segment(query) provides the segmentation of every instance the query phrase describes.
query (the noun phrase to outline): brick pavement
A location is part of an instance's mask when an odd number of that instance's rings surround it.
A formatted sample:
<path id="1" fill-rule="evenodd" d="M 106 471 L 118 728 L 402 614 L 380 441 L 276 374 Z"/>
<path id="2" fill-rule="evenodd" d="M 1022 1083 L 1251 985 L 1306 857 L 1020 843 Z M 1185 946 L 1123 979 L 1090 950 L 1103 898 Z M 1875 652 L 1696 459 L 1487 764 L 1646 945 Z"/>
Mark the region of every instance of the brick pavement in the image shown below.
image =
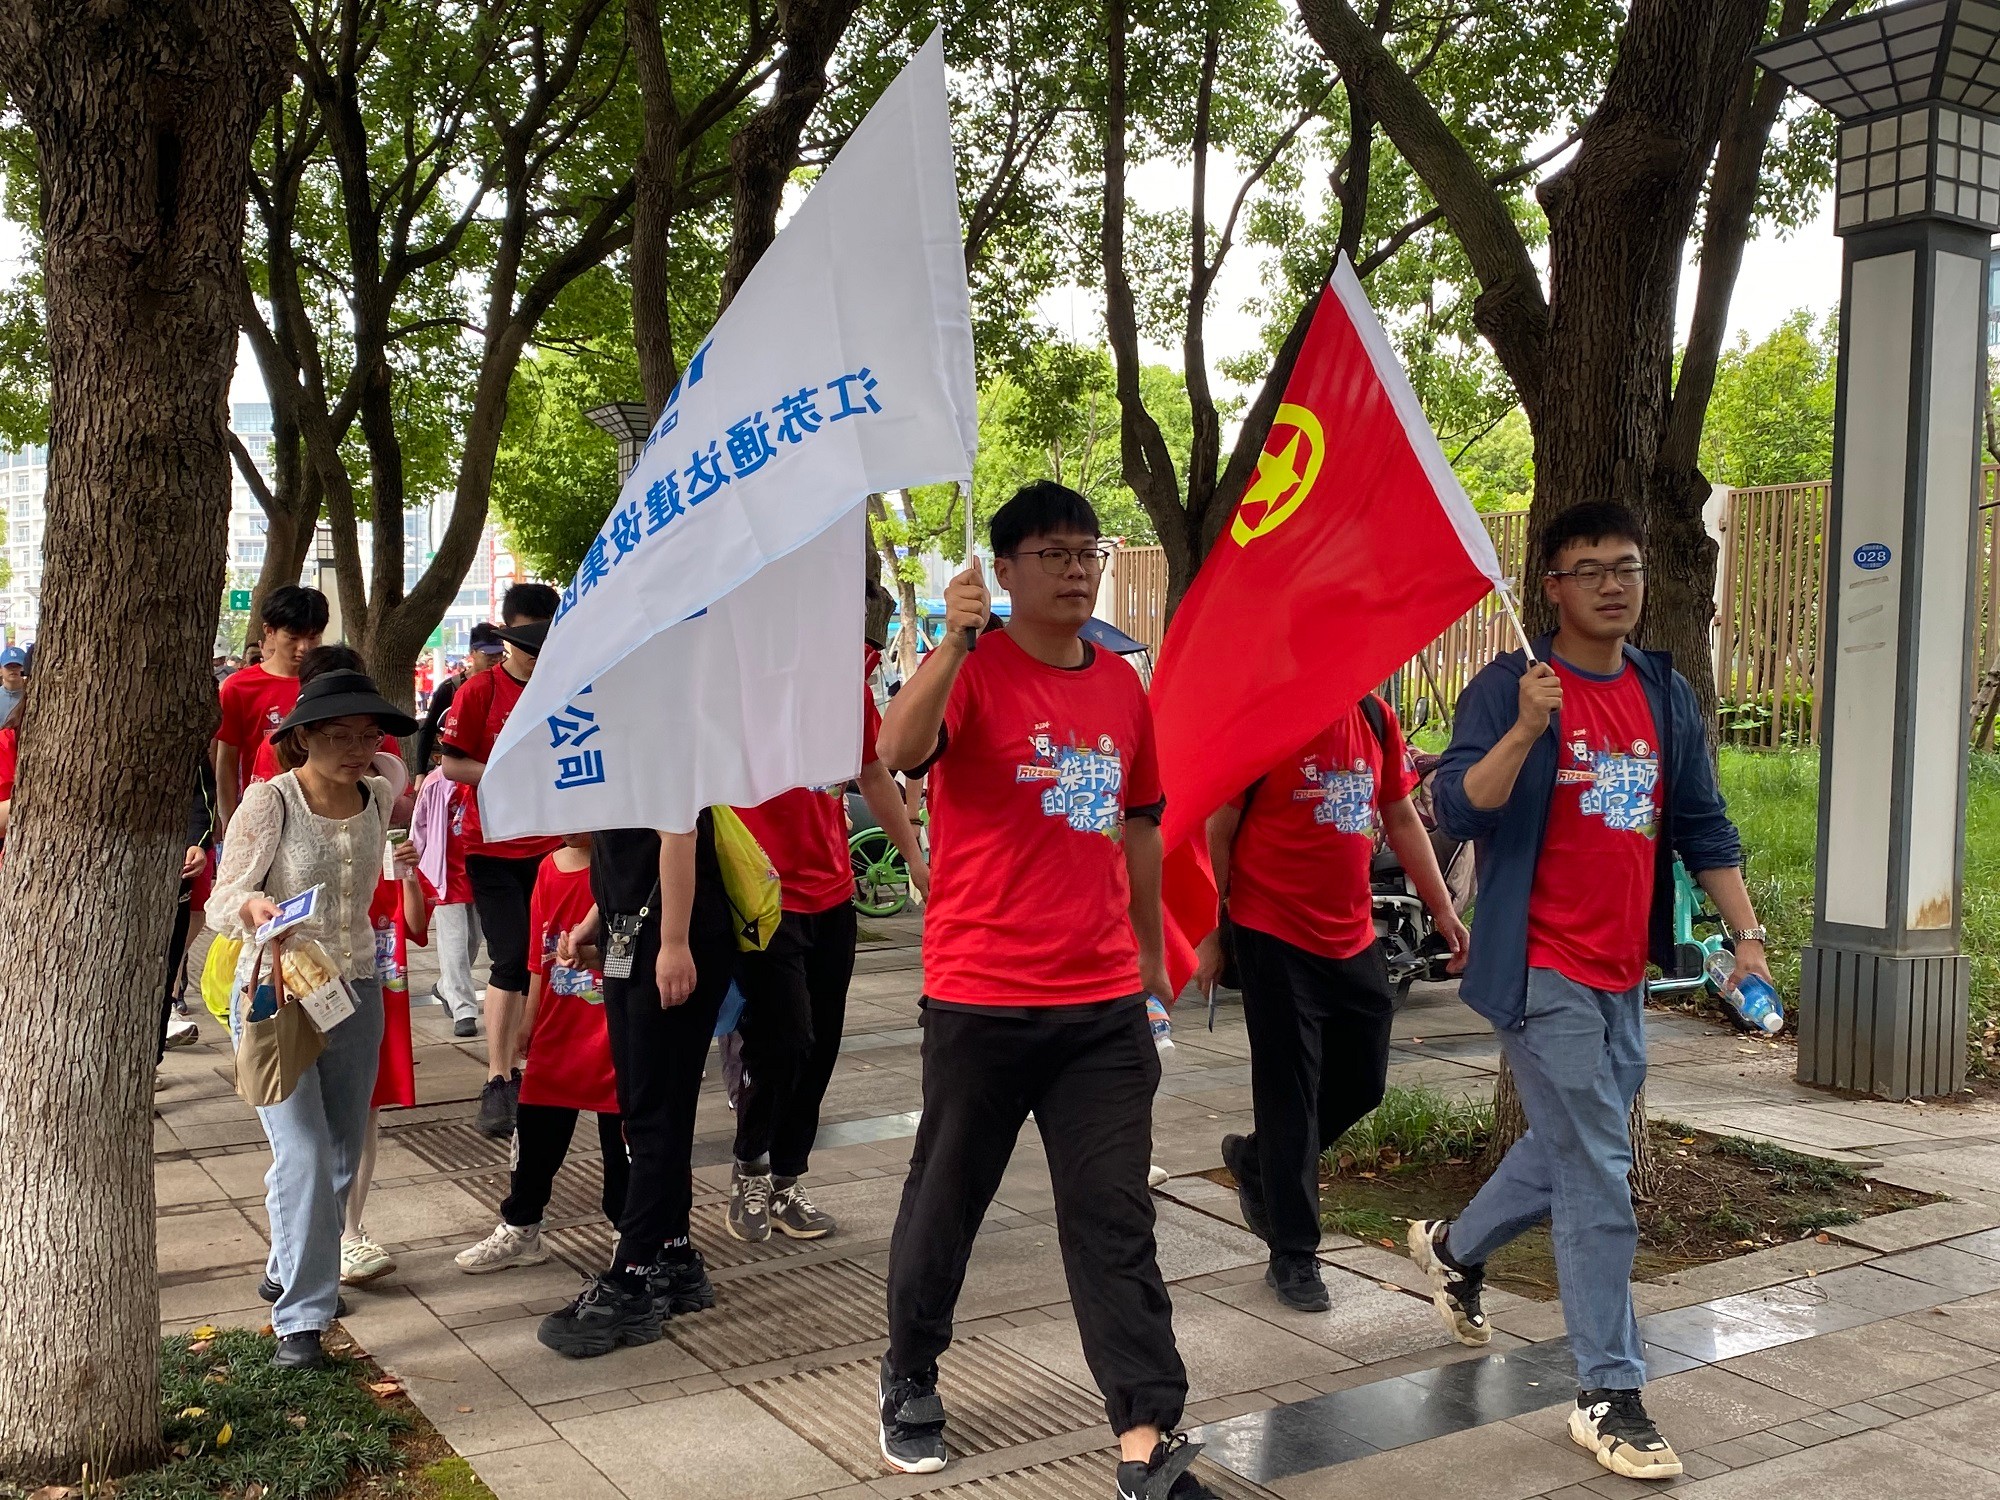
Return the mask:
<path id="1" fill-rule="evenodd" d="M 927 1478 L 886 1476 L 873 1449 L 873 1367 L 886 1341 L 881 1277 L 919 1096 L 915 921 L 897 918 L 863 952 L 812 1181 L 842 1231 L 816 1244 L 737 1245 L 722 1232 L 731 1125 L 715 1068 L 700 1111 L 695 1229 L 720 1294 L 716 1310 L 673 1322 L 661 1343 L 588 1362 L 565 1361 L 536 1344 L 533 1330 L 609 1248 L 595 1209 L 600 1166 L 583 1131 L 550 1210 L 551 1264 L 473 1279 L 450 1256 L 491 1228 L 505 1176 L 505 1147 L 471 1131 L 484 1048 L 454 1041 L 435 1005 L 415 1008 L 420 1107 L 387 1117 L 368 1225 L 400 1262 L 391 1277 L 350 1293 L 349 1333 L 393 1373 L 502 1500 L 780 1500 L 807 1495 L 1031 1500 L 1108 1494 L 1113 1457 L 1064 1294 L 1046 1166 L 1033 1132 L 1025 1132 L 975 1253 L 942 1386 L 953 1411 L 951 1467 Z M 1648 1017 L 1655 1112 L 1868 1165 L 1876 1176 L 1954 1198 L 1639 1287 L 1654 1377 L 1648 1401 L 1689 1464 L 1679 1488 L 1715 1500 L 1813 1492 L 1813 1500 L 2000 1493 L 2000 1450 L 1985 1440 L 2000 1417 L 2000 1107 L 1845 1100 L 1791 1083 L 1789 1050 L 1665 1013 Z M 1247 1050 L 1239 1009 L 1225 1005 L 1211 1034 L 1186 1010 L 1155 1110 L 1156 1160 L 1175 1176 L 1159 1196 L 1160 1243 L 1211 1484 L 1233 1500 L 1423 1493 L 1437 1500 L 1617 1500 L 1644 1487 L 1608 1476 L 1562 1434 L 1572 1384 L 1557 1307 L 1493 1293 L 1495 1344 L 1483 1355 L 1445 1342 L 1401 1257 L 1334 1235 L 1323 1248 L 1334 1309 L 1313 1317 L 1285 1311 L 1262 1284 L 1262 1246 L 1241 1228 L 1231 1194 L 1195 1174 L 1217 1167 L 1220 1135 L 1249 1126 Z M 254 1119 L 229 1092 L 227 1045 L 206 1020 L 203 1044 L 169 1057 L 155 1125 L 163 1325 L 261 1321 L 264 1146 Z M 1396 1024 L 1391 1079 L 1477 1093 L 1489 1090 L 1497 1052 L 1489 1030 L 1444 987 L 1421 987 Z"/>

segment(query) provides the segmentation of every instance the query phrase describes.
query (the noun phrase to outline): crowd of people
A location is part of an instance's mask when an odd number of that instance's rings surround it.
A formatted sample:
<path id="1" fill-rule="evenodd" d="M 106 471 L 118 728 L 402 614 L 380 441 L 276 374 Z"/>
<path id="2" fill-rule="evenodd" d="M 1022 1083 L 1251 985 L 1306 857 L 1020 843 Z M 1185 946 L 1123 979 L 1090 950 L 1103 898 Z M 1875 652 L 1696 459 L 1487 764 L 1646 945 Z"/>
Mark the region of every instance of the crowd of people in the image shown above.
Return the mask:
<path id="1" fill-rule="evenodd" d="M 388 703 L 346 647 L 321 645 L 327 601 L 309 588 L 277 589 L 262 605 L 261 659 L 225 676 L 214 753 L 193 771 L 188 851 L 162 1023 L 165 1045 L 193 912 L 224 936 L 249 939 L 286 898 L 319 887 L 318 935 L 354 1004 L 287 1099 L 258 1111 L 274 1155 L 266 1186 L 273 1240 L 265 1280 L 281 1366 L 317 1364 L 341 1288 L 394 1269 L 362 1224 L 380 1109 L 413 1104 L 406 943 L 436 942 L 439 1000 L 459 1037 L 485 1036 L 479 1128 L 512 1141 L 511 1178 L 492 1233 L 456 1256 L 469 1275 L 546 1262 L 542 1222 L 582 1112 L 595 1114 L 613 1256 L 538 1332 L 548 1348 L 580 1359 L 659 1339 L 665 1322 L 717 1302 L 690 1228 L 695 1107 L 718 1021 L 736 991 L 741 1064 L 726 1229 L 736 1239 L 823 1238 L 839 1228 L 806 1186 L 822 1101 L 839 1051 L 857 938 L 843 786 L 796 789 L 753 808 L 705 811 L 688 834 L 631 829 L 493 841 L 483 835 L 475 789 L 533 670 L 559 601 L 551 588 L 517 584 L 419 720 Z M 1636 1243 L 1626 1119 L 1644 1075 L 1643 976 L 1677 856 L 1709 892 L 1735 936 L 1738 973 L 1769 973 L 1691 690 L 1664 659 L 1629 646 L 1644 599 L 1643 537 L 1629 511 L 1593 504 L 1548 528 L 1540 578 L 1559 628 L 1486 667 L 1464 694 L 1433 794 L 1445 830 L 1480 843 L 1480 921 L 1467 932 L 1413 808 L 1410 757 L 1394 711 L 1378 697 L 1329 707 L 1327 729 L 1244 788 L 1206 824 L 1220 920 L 1195 953 L 1197 993 L 1227 974 L 1241 987 L 1251 1050 L 1254 1131 L 1220 1142 L 1247 1225 L 1269 1245 L 1266 1282 L 1283 1305 L 1309 1314 L 1330 1304 L 1319 1262 L 1319 1152 L 1382 1100 L 1394 998 L 1373 921 L 1370 864 L 1378 839 L 1393 849 L 1435 918 L 1468 1002 L 1495 1025 L 1532 1127 L 1456 1219 L 1413 1223 L 1408 1246 L 1451 1338 L 1484 1344 L 1483 1267 L 1500 1245 L 1549 1219 L 1580 1390 L 1569 1431 L 1618 1476 L 1670 1478 L 1681 1466 L 1640 1399 L 1645 1374 L 1629 1283 Z M 1061 1249 L 1086 1359 L 1118 1439 L 1123 1500 L 1208 1497 L 1179 1428 L 1188 1384 L 1157 1259 L 1148 1178 L 1159 1059 L 1146 1000 L 1171 1001 L 1159 826 L 1164 805 L 1145 690 L 1130 666 L 1084 641 L 1105 559 L 1095 512 L 1075 491 L 1039 481 L 992 517 L 993 569 L 1013 608 L 1000 629 L 977 563 L 948 586 L 944 637 L 882 711 L 864 681 L 861 793 L 928 898 L 923 944 L 923 1107 L 889 1253 L 889 1346 L 880 1363 L 880 1450 L 895 1471 L 933 1473 L 947 1461 L 939 1367 L 976 1234 L 1031 1113 L 1048 1158 Z M 768 941 L 746 946 L 716 838 L 725 811 L 761 844 L 779 881 L 781 915 Z M 926 785 L 930 840 L 921 840 L 897 773 Z M 238 1033 L 255 941 L 245 941 L 229 1018 Z M 470 976 L 482 940 L 491 965 L 483 996 Z M 0 736 L 0 770 L 9 766 L 19 702 Z"/>

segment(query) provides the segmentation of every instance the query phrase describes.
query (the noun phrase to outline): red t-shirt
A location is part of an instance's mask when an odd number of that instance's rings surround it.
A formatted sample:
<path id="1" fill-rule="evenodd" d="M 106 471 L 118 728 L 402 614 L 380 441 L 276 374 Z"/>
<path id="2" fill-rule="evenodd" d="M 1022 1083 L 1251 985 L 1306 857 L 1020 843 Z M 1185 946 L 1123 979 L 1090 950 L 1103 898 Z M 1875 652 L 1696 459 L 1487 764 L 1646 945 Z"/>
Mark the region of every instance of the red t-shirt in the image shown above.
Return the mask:
<path id="1" fill-rule="evenodd" d="M 440 729 L 440 742 L 457 753 L 483 764 L 488 760 L 500 732 L 525 686 L 506 671 L 502 662 L 491 668 L 469 676 L 454 696 Z M 532 836 L 490 843 L 481 836 L 476 795 L 467 797 L 463 825 L 465 854 L 502 858 L 524 858 L 542 856 L 561 844 L 560 837 Z"/>
<path id="2" fill-rule="evenodd" d="M 1657 726 L 1642 683 L 1629 665 L 1610 680 L 1585 674 L 1551 658 L 1563 688 L 1555 785 L 1528 909 L 1528 964 L 1553 969 L 1577 984 L 1612 992 L 1628 991 L 1644 979 L 1659 827 L 1659 751 Z"/>
<path id="3" fill-rule="evenodd" d="M 1047 1007 L 1100 1002 L 1141 993 L 1137 945 L 1129 917 L 1130 892 L 1122 839 L 1126 810 L 1158 806 L 1162 799 L 1149 704 L 1135 671 L 1122 659 L 1090 648 L 1086 665 L 1072 671 L 1033 659 L 1003 631 L 984 635 L 955 682 L 945 715 L 946 744 L 930 776 L 934 880 L 924 930 L 925 995 L 950 1003 Z"/>
<path id="4" fill-rule="evenodd" d="M 584 919 L 593 905 L 589 866 L 563 872 L 551 857 L 542 861 L 530 905 L 529 969 L 544 980 L 519 1087 L 522 1103 L 618 1114 L 616 1085 L 603 1006 L 603 979 L 599 971 L 569 968 L 556 960 L 559 937 Z"/>
<path id="5" fill-rule="evenodd" d="M 270 731 L 287 716 L 296 704 L 301 687 L 297 676 L 277 676 L 261 665 L 248 666 L 224 679 L 219 689 L 221 721 L 214 738 L 238 751 L 238 794 L 256 778 L 252 773 L 259 745 L 267 742 Z M 274 761 L 266 779 L 278 773 Z"/>
<path id="6" fill-rule="evenodd" d="M 18 749 L 18 731 L 11 728 L 0 728 L 0 801 L 11 801 L 14 794 L 17 771 Z M 0 834 L 0 852 L 4 851 L 5 834 Z"/>
<path id="7" fill-rule="evenodd" d="M 1401 730 L 1393 711 L 1384 703 L 1385 735 L 1378 738 L 1360 704 L 1275 768 L 1233 803 L 1246 810 L 1230 854 L 1230 913 L 1233 920 L 1330 959 L 1353 958 L 1375 941 L 1370 873 L 1381 807 L 1406 798 L 1418 780 L 1408 769 Z"/>
<path id="8" fill-rule="evenodd" d="M 853 899 L 855 892 L 845 808 L 845 783 L 824 787 L 791 789 L 755 807 L 736 810 L 763 848 L 780 877 L 782 908 L 807 916 L 831 910 Z M 880 717 L 865 683 L 861 694 L 864 704 L 861 763 L 863 768 L 877 759 L 876 738 Z"/>
<path id="9" fill-rule="evenodd" d="M 251 765 L 251 771 L 245 785 L 276 779 L 282 770 L 272 743 L 267 733 L 258 743 Z M 385 734 L 380 749 L 392 755 L 400 755 L 399 744 L 395 736 Z"/>

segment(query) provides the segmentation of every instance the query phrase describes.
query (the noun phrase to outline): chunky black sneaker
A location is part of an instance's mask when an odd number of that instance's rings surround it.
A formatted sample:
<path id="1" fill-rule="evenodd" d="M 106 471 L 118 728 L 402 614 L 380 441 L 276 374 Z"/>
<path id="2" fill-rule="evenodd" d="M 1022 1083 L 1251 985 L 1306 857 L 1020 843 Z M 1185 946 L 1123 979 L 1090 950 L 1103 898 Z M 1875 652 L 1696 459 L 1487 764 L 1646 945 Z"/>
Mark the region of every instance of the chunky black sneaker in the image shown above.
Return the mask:
<path id="1" fill-rule="evenodd" d="M 647 1292 L 627 1291 L 608 1271 L 593 1278 L 569 1305 L 543 1319 L 536 1336 L 543 1345 L 569 1358 L 584 1358 L 605 1355 L 618 1348 L 653 1343 L 662 1337 L 662 1315 L 655 1298 Z"/>
<path id="2" fill-rule="evenodd" d="M 1224 1164 L 1236 1180 L 1240 1211 L 1247 1227 L 1268 1243 L 1270 1235 L 1270 1227 L 1263 1197 L 1255 1144 L 1249 1137 L 1233 1134 L 1222 1137 L 1221 1148 Z"/>
<path id="3" fill-rule="evenodd" d="M 726 1215 L 726 1228 L 731 1238 L 757 1244 L 768 1240 L 771 1232 L 770 1205 L 773 1182 L 766 1159 L 755 1162 L 736 1161 L 732 1165 L 730 1195 Z"/>
<path id="4" fill-rule="evenodd" d="M 1157 1445 L 1147 1461 L 1123 1461 L 1117 1468 L 1117 1500 L 1221 1500 L 1220 1496 L 1190 1471 L 1189 1467 L 1204 1445 L 1189 1441 L 1184 1434 L 1168 1434 Z"/>
<path id="5" fill-rule="evenodd" d="M 489 1078 L 481 1093 L 475 1128 L 491 1137 L 504 1139 L 513 1135 L 515 1116 L 514 1097 L 510 1090 L 509 1080 L 496 1075 Z"/>
<path id="6" fill-rule="evenodd" d="M 1596 1390 L 1581 1392 L 1569 1420 L 1569 1432 L 1575 1442 L 1594 1453 L 1600 1465 L 1617 1475 L 1635 1479 L 1664 1479 L 1680 1476 L 1684 1466 L 1646 1413 L 1638 1390 Z"/>
<path id="7" fill-rule="evenodd" d="M 309 1330 L 280 1336 L 270 1363 L 274 1369 L 315 1369 L 324 1367 L 330 1362 L 323 1349 L 321 1333 L 317 1330 Z"/>
<path id="8" fill-rule="evenodd" d="M 1305 1312 L 1322 1312 L 1330 1309 L 1330 1300 L 1317 1259 L 1310 1255 L 1279 1253 L 1271 1257 L 1264 1279 L 1288 1307 Z"/>
<path id="9" fill-rule="evenodd" d="M 826 1236 L 837 1227 L 834 1217 L 820 1209 L 812 1202 L 803 1185 L 797 1178 L 773 1177 L 773 1194 L 769 1206 L 770 1226 L 791 1239 L 810 1240 Z"/>
<path id="10" fill-rule="evenodd" d="M 914 1376 L 894 1377 L 886 1355 L 879 1366 L 878 1393 L 880 1400 L 880 1450 L 886 1462 L 898 1472 L 916 1474 L 935 1472 L 943 1468 L 947 1459 L 943 1433 L 947 1417 L 937 1389 L 938 1372 L 935 1363 Z"/>
<path id="11" fill-rule="evenodd" d="M 1423 1273 L 1431 1289 L 1432 1300 L 1449 1333 L 1460 1344 L 1475 1347 L 1489 1343 L 1492 1334 L 1481 1305 L 1484 1266 L 1462 1266 L 1449 1259 L 1445 1244 L 1449 1220 L 1414 1220 L 1408 1228 L 1406 1242 L 1414 1265 Z"/>
<path id="12" fill-rule="evenodd" d="M 648 1285 L 662 1317 L 688 1314 L 712 1308 L 716 1305 L 716 1293 L 706 1273 L 705 1264 L 699 1252 L 694 1250 L 686 1260 L 666 1259 L 654 1267 L 648 1278 Z"/>
<path id="13" fill-rule="evenodd" d="M 261 1280 L 257 1290 L 261 1299 L 268 1303 L 275 1303 L 283 1294 L 283 1287 L 266 1273 Z M 348 1305 L 343 1297 L 336 1297 L 335 1318 L 345 1318 L 348 1314 Z"/>

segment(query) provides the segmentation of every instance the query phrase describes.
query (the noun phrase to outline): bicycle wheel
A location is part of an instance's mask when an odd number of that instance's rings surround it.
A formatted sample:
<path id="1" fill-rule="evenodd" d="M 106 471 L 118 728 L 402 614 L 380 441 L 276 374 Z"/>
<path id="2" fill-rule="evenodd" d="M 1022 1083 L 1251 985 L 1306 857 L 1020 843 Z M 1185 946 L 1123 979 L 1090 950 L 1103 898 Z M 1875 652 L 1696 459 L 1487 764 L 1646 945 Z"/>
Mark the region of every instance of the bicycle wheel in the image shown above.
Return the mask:
<path id="1" fill-rule="evenodd" d="M 854 905 L 861 914 L 878 917 L 894 916 L 907 905 L 909 894 L 909 874 L 903 857 L 880 827 L 860 830 L 850 838 L 850 855 L 856 886 Z"/>

